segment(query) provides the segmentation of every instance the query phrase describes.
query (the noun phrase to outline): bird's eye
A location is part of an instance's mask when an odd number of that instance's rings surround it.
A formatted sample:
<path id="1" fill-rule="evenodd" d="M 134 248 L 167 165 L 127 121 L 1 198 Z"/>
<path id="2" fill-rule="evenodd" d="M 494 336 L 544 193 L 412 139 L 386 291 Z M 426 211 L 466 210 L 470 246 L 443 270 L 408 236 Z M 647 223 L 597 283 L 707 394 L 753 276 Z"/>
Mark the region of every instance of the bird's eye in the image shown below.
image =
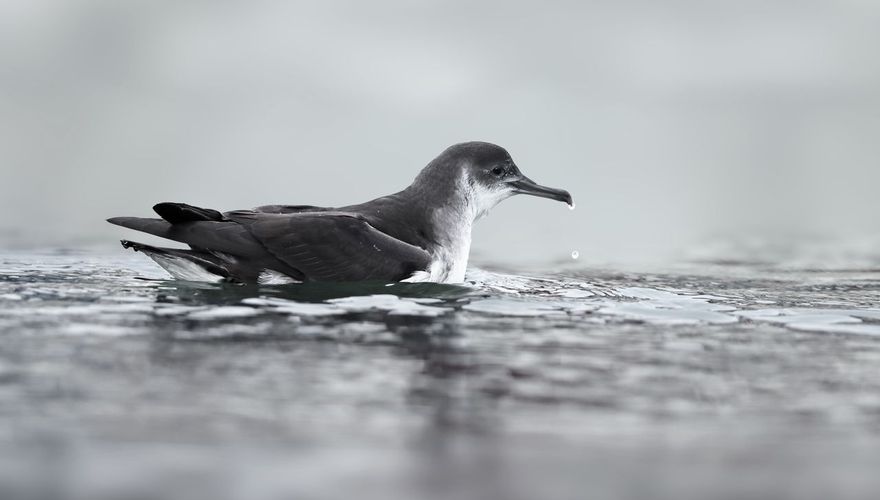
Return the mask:
<path id="1" fill-rule="evenodd" d="M 499 176 L 502 174 L 503 174 L 504 170 L 501 166 L 495 166 L 491 171 L 494 175 Z"/>

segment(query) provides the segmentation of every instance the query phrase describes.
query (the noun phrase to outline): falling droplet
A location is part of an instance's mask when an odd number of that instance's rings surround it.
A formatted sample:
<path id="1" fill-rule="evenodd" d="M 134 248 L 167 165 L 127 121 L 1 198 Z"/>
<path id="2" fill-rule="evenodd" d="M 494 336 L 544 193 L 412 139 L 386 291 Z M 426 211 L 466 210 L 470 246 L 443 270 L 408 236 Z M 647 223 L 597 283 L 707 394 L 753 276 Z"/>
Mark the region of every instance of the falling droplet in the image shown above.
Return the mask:
<path id="1" fill-rule="evenodd" d="M 576 203 L 572 202 L 568 205 L 569 210 L 574 210 L 576 205 L 574 204 Z"/>
<path id="2" fill-rule="evenodd" d="M 571 255 L 572 259 L 578 259 L 579 255 L 579 252 L 575 250 L 576 251 L 572 251 Z"/>

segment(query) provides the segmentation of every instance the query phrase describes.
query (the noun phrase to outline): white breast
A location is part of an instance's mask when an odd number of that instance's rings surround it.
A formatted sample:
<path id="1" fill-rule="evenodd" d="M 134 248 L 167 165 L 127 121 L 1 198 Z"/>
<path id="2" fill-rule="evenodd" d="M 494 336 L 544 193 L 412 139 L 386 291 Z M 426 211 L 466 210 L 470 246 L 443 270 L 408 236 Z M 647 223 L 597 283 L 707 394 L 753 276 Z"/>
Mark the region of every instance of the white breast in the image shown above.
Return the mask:
<path id="1" fill-rule="evenodd" d="M 409 282 L 461 283 L 463 283 L 468 262 L 471 239 L 469 223 L 466 227 L 457 228 L 450 236 L 455 235 L 433 251 L 431 263 L 425 271 L 418 271 L 409 278 L 402 281 Z"/>
<path id="2" fill-rule="evenodd" d="M 449 244 L 437 249 L 434 254 L 434 259 L 430 267 L 432 277 L 432 281 L 443 283 L 463 283 L 468 261 L 471 242 L 471 229 L 469 224 L 467 228 L 463 228 Z"/>
<path id="3" fill-rule="evenodd" d="M 432 249 L 432 261 L 427 270 L 418 272 L 405 281 L 427 281 L 441 283 L 463 283 L 465 276 L 471 243 L 471 235 L 473 223 L 501 201 L 511 195 L 510 190 L 490 190 L 471 182 L 464 170 L 459 180 L 458 196 L 450 200 L 447 206 L 433 212 L 434 225 L 437 230 L 436 238 L 439 244 L 436 248 Z"/>

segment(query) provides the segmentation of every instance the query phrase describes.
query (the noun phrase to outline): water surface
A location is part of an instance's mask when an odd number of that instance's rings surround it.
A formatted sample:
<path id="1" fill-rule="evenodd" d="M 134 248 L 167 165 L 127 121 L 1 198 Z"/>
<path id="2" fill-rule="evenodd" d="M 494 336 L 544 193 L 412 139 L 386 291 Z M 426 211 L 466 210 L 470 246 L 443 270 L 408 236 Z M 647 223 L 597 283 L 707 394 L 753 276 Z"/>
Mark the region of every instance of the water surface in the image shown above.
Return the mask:
<path id="1" fill-rule="evenodd" d="M 5 498 L 273 498 L 877 498 L 880 460 L 880 268 L 869 266 L 819 270 L 761 263 L 705 262 L 656 273 L 561 267 L 562 271 L 516 275 L 471 268 L 466 285 L 383 284 L 252 287 L 164 281 L 162 272 L 143 256 L 125 253 L 31 252 L 0 254 L 0 497 Z"/>

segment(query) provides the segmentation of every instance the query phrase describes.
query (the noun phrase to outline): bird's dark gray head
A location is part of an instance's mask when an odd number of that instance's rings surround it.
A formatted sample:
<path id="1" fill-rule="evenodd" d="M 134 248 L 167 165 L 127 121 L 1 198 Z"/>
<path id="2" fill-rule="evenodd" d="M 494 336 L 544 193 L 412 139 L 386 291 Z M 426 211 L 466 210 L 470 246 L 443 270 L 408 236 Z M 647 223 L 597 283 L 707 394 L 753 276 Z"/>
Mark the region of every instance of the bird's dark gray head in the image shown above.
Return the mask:
<path id="1" fill-rule="evenodd" d="M 454 145 L 448 148 L 424 168 L 412 185 L 426 196 L 438 197 L 449 201 L 460 200 L 473 212 L 474 218 L 482 216 L 498 203 L 515 194 L 525 194 L 547 198 L 573 205 L 571 196 L 567 191 L 539 185 L 524 175 L 504 148 L 487 142 L 467 142 Z"/>

